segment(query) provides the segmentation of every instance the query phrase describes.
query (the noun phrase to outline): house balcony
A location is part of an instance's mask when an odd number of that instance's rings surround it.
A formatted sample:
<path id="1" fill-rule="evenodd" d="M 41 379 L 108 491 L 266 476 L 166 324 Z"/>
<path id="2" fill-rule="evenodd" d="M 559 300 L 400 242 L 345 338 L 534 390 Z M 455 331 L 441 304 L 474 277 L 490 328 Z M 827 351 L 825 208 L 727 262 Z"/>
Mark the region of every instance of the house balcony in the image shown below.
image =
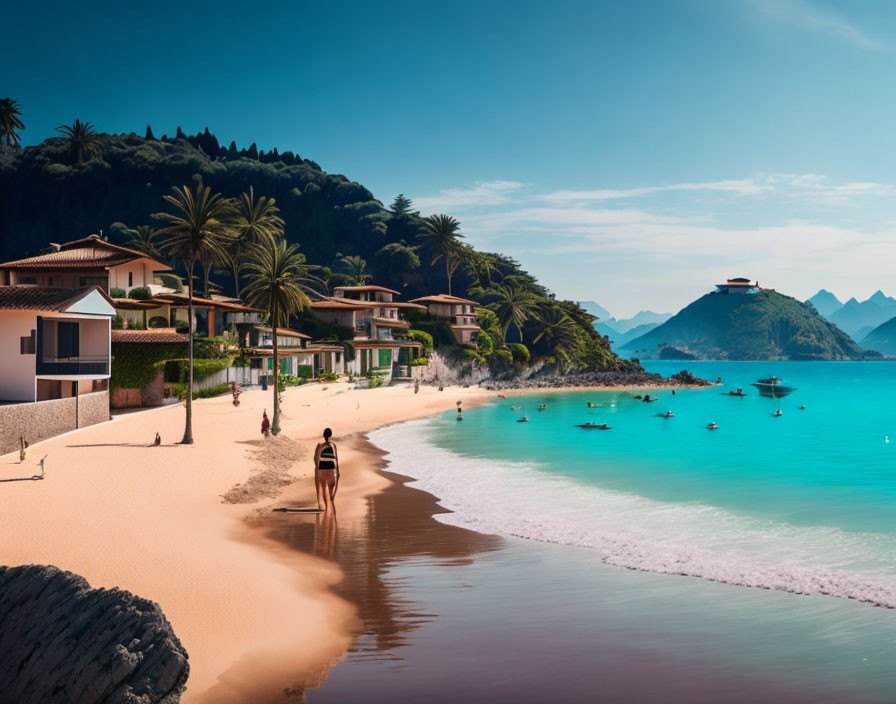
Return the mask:
<path id="1" fill-rule="evenodd" d="M 100 355 L 98 356 L 83 356 L 63 358 L 49 357 L 45 356 L 36 360 L 36 376 L 65 375 L 100 376 L 109 375 L 110 361 L 108 356 Z"/>

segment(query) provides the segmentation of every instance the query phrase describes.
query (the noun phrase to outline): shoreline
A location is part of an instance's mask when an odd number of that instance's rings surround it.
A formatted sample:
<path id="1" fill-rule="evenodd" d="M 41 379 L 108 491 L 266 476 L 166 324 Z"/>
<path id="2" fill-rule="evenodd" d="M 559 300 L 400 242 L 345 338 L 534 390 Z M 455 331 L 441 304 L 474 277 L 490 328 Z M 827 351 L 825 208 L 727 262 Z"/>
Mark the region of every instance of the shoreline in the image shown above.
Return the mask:
<path id="1" fill-rule="evenodd" d="M 246 504 L 225 504 L 220 497 L 264 468 L 244 453 L 258 448 L 261 411 L 271 406 L 271 394 L 253 390 L 242 394 L 240 407 L 234 408 L 228 396 L 194 402 L 194 446 L 175 444 L 183 432 L 183 404 L 177 404 L 150 414 L 133 413 L 45 441 L 20 464 L 16 451 L 0 457 L 0 509 L 6 520 L 0 538 L 0 564 L 51 564 L 82 576 L 95 588 L 120 587 L 159 604 L 189 654 L 191 670 L 183 703 L 246 701 L 243 692 L 261 690 L 270 684 L 282 697 L 284 681 L 294 681 L 296 673 L 320 672 L 344 654 L 351 642 L 356 616 L 354 607 L 331 590 L 344 576 L 334 563 L 284 548 L 254 531 L 246 518 L 291 498 L 315 506 L 310 457 L 323 426 L 330 425 L 340 437 L 454 408 L 458 398 L 468 407 L 493 395 L 482 390 L 446 387 L 444 392 L 422 387 L 418 395 L 405 385 L 360 391 L 341 384 L 300 386 L 285 391 L 280 434 L 301 446 L 302 455 L 289 470 L 294 482 L 276 499 L 266 498 Z M 345 473 L 339 492 L 340 517 L 363 509 L 365 498 L 390 483 L 372 471 Z M 47 479 L 30 481 L 39 458 L 47 454 Z M 150 445 L 156 430 L 163 436 L 160 448 Z"/>

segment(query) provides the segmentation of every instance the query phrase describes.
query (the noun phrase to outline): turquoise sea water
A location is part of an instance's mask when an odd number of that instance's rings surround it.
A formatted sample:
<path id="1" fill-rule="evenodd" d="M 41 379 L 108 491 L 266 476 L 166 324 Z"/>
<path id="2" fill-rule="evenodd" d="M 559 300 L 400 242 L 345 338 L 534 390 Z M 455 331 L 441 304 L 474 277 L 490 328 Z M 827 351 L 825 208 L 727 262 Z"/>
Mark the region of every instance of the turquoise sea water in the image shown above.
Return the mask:
<path id="1" fill-rule="evenodd" d="M 380 429 L 370 439 L 388 451 L 392 469 L 417 479 L 412 485 L 434 494 L 450 512 L 436 516 L 441 521 L 487 533 L 570 546 L 544 555 L 562 565 L 529 565 L 515 573 L 512 564 L 526 554 L 524 541 L 515 541 L 506 564 L 484 576 L 479 591 L 493 584 L 499 593 L 512 594 L 520 579 L 531 584 L 533 614 L 543 608 L 561 620 L 553 590 L 568 586 L 571 614 L 601 614 L 594 633 L 616 632 L 615 643 L 628 643 L 643 630 L 656 653 L 669 660 L 685 652 L 733 676 L 779 679 L 806 694 L 814 687 L 839 688 L 832 701 L 896 701 L 896 509 L 896 365 L 887 363 L 706 363 L 687 363 L 687 368 L 705 378 L 723 377 L 721 388 L 650 392 L 661 400 L 646 404 L 630 392 L 539 394 L 517 396 L 465 412 L 462 423 L 452 413 Z M 774 374 L 800 390 L 778 400 L 759 397 L 751 381 Z M 665 375 L 679 371 L 682 362 L 644 365 Z M 588 421 L 612 425 L 611 431 L 581 430 L 574 425 Z M 451 606 L 439 603 L 431 611 L 449 615 Z M 722 395 L 740 386 L 747 398 Z M 711 420 L 719 425 L 717 432 L 704 429 Z M 671 409 L 674 419 L 656 417 Z M 530 422 L 516 423 L 525 412 Z M 568 662 L 578 662 L 575 649 Z"/>
<path id="2" fill-rule="evenodd" d="M 660 400 L 645 404 L 632 392 L 533 394 L 466 411 L 461 423 L 450 413 L 398 432 L 422 454 L 433 448 L 449 453 L 419 469 L 422 487 L 440 496 L 460 524 L 480 530 L 584 547 L 598 551 L 607 563 L 639 570 L 695 576 L 715 581 L 807 594 L 821 593 L 896 608 L 896 365 L 889 363 L 689 363 L 690 370 L 705 378 L 722 377 L 722 387 L 650 392 Z M 781 399 L 761 398 L 750 382 L 774 374 L 800 389 Z M 649 370 L 669 374 L 681 368 L 682 362 L 648 364 Z M 574 426 L 587 421 L 610 424 L 612 431 L 584 430 Z M 727 390 L 744 388 L 746 398 L 729 397 Z M 715 432 L 705 428 L 712 420 L 720 426 Z M 658 417 L 669 409 L 675 418 Z M 515 422 L 525 413 L 530 422 Z"/>

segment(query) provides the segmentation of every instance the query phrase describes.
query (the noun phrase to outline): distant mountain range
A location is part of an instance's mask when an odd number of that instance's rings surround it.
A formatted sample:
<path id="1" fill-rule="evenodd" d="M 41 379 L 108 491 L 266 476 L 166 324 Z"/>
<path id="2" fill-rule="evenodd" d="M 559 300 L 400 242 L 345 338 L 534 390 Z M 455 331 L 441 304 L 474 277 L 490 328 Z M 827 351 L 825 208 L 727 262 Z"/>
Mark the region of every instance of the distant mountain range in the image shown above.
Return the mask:
<path id="1" fill-rule="evenodd" d="M 641 311 L 631 318 L 627 319 L 617 319 L 611 316 L 608 310 L 593 301 L 582 301 L 578 303 L 587 311 L 600 319 L 593 324 L 595 328 L 600 334 L 609 338 L 614 349 L 621 347 L 635 338 L 648 332 L 673 316 L 669 313 L 657 313 L 650 311 Z"/>
<path id="2" fill-rule="evenodd" d="M 620 346 L 619 353 L 646 359 L 687 354 L 699 359 L 761 360 L 770 359 L 819 360 L 857 359 L 862 357 L 862 350 L 846 333 L 820 315 L 813 306 L 771 290 L 763 290 L 756 294 L 712 293 L 704 295 L 662 324 Z"/>
<path id="3" fill-rule="evenodd" d="M 857 341 L 861 341 L 867 338 L 874 329 L 896 316 L 896 299 L 886 296 L 880 290 L 864 301 L 859 301 L 855 298 L 849 299 L 846 303 L 842 303 L 831 293 L 823 289 L 807 300 L 814 305 L 818 312 Z"/>

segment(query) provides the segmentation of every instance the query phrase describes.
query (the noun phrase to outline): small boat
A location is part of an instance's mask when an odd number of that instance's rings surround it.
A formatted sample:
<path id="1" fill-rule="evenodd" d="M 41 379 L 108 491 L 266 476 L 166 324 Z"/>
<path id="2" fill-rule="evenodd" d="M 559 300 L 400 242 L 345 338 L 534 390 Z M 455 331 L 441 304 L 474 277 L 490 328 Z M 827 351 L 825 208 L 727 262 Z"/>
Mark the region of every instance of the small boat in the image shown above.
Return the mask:
<path id="1" fill-rule="evenodd" d="M 538 412 L 539 411 L 543 411 L 546 410 L 547 407 L 544 403 L 537 407 Z"/>
<path id="2" fill-rule="evenodd" d="M 608 430 L 613 429 L 608 425 L 604 423 L 597 424 L 590 422 L 585 423 L 576 425 L 575 427 L 584 429 Z"/>
<path id="3" fill-rule="evenodd" d="M 642 402 L 649 403 L 658 401 L 659 399 L 655 398 L 651 398 L 649 394 L 647 394 L 642 398 Z"/>
<path id="4" fill-rule="evenodd" d="M 511 410 L 518 411 L 518 410 L 522 410 L 523 407 L 519 405 L 511 405 Z"/>
<path id="5" fill-rule="evenodd" d="M 713 430 L 719 430 L 719 426 L 714 422 L 712 422 L 706 426 L 705 425 L 706 429 Z"/>
<path id="6" fill-rule="evenodd" d="M 668 412 L 657 414 L 657 417 L 664 418 L 671 418 L 675 417 L 673 412 L 670 410 L 666 411 Z"/>
<path id="7" fill-rule="evenodd" d="M 758 389 L 761 396 L 772 397 L 783 397 L 797 390 L 797 387 L 792 387 L 783 385 L 783 381 L 775 376 L 758 380 L 752 384 Z"/>
<path id="8" fill-rule="evenodd" d="M 587 402 L 587 407 L 590 408 L 596 408 L 597 406 L 598 405 L 594 402 L 591 401 Z"/>
<path id="9" fill-rule="evenodd" d="M 735 391 L 730 391 L 726 393 L 728 394 L 723 394 L 721 395 L 725 395 L 733 397 L 745 397 L 748 395 L 740 388 L 739 388 Z"/>
<path id="10" fill-rule="evenodd" d="M 774 417 L 779 417 L 783 415 L 783 411 L 781 409 L 777 409 L 776 411 L 771 414 Z"/>
<path id="11" fill-rule="evenodd" d="M 529 420 L 527 416 L 524 416 L 519 419 L 516 422 L 520 423 L 529 422 Z"/>

